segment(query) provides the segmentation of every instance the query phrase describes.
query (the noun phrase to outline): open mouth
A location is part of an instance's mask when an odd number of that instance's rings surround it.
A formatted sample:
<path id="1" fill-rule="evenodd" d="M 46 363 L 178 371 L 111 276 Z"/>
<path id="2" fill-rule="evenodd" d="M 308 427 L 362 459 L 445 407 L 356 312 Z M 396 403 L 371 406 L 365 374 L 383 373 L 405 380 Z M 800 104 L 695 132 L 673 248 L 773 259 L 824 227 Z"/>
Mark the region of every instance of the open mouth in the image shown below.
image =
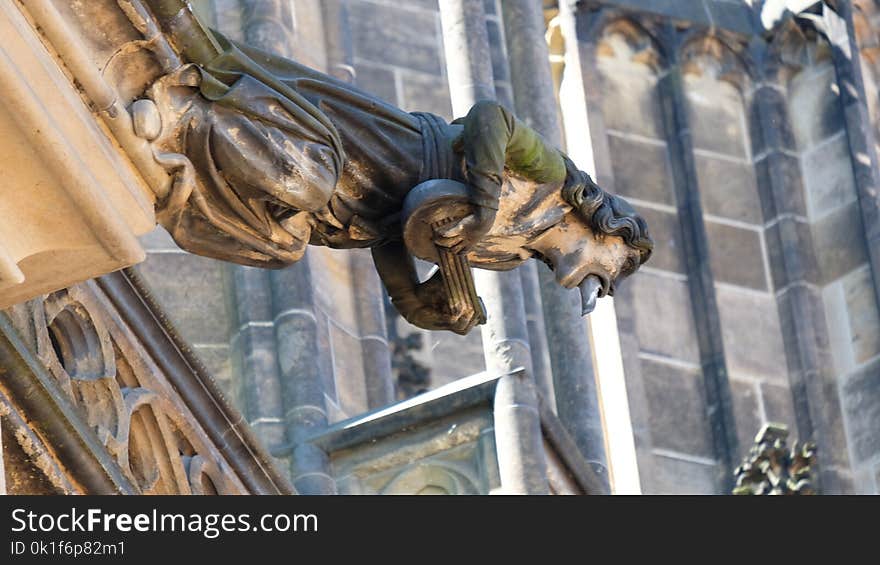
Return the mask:
<path id="1" fill-rule="evenodd" d="M 598 299 L 609 293 L 609 284 L 598 275 L 592 274 L 586 277 L 578 286 L 581 295 L 582 307 L 582 315 L 585 316 L 591 313 L 595 308 Z"/>

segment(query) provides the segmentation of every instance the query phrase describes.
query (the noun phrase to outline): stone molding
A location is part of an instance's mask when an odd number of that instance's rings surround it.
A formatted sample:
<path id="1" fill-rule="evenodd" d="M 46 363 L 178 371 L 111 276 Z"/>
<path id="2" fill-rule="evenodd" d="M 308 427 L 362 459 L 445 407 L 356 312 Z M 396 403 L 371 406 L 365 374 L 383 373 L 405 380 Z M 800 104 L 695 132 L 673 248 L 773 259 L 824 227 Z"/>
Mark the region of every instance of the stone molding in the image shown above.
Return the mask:
<path id="1" fill-rule="evenodd" d="M 98 89 L 100 75 L 95 67 L 89 75 L 73 72 L 75 67 L 64 67 L 41 41 L 34 25 L 16 3 L 8 2 L 0 6 L 0 32 L 5 39 L 0 50 L 0 93 L 5 101 L 0 113 L 0 130 L 7 141 L 0 167 L 6 188 L 0 206 L 4 220 L 0 229 L 0 308 L 141 261 L 145 255 L 136 237 L 149 231 L 155 225 L 152 194 L 129 159 L 123 153 L 95 114 L 119 114 L 119 102 L 107 85 Z M 27 2 L 28 6 L 39 8 L 40 26 L 46 35 L 63 27 L 64 21 L 48 18 L 51 2 Z M 64 45 L 69 53 L 80 45 Z"/>
<path id="2" fill-rule="evenodd" d="M 240 414 L 228 405 L 200 363 L 184 344 L 133 273 L 117 272 L 96 282 L 84 283 L 20 305 L 0 315 L 0 364 L 6 372 L 0 391 L 0 412 L 6 425 L 12 426 L 16 441 L 55 492 L 91 494 L 289 494 L 295 492 L 253 436 Z"/>

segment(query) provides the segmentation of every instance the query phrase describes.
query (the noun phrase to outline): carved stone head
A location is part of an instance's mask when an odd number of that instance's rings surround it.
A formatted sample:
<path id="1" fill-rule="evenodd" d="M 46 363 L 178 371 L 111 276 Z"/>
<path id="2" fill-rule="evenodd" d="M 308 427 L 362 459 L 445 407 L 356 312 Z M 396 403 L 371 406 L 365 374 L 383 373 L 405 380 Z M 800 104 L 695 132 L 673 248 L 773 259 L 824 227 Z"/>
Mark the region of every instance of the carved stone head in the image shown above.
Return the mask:
<path id="1" fill-rule="evenodd" d="M 568 173 L 564 184 L 551 183 L 540 185 L 511 175 L 505 184 L 494 225 L 485 239 L 467 255 L 473 267 L 507 271 L 531 257 L 541 260 L 552 269 L 559 284 L 566 288 L 579 287 L 594 298 L 613 294 L 616 283 L 633 273 L 652 256 L 653 245 L 645 222 L 626 201 L 603 190 L 566 158 Z M 585 296 L 585 310 L 592 310 L 589 296 Z"/>

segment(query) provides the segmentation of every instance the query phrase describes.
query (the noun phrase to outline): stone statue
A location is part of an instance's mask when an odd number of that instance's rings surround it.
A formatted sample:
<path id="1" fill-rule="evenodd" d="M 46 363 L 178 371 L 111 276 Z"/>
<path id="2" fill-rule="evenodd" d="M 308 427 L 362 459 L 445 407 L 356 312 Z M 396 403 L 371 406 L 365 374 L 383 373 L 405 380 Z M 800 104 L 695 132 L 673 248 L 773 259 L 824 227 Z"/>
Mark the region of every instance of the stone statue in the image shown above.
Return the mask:
<path id="1" fill-rule="evenodd" d="M 566 289 L 581 286 L 587 311 L 598 296 L 613 294 L 615 283 L 635 271 L 651 255 L 652 245 L 645 223 L 624 200 L 604 192 L 588 176 L 503 107 L 488 101 L 477 103 L 466 117 L 449 124 L 434 114 L 405 112 L 347 84 L 297 63 L 211 34 L 190 19 L 191 31 L 177 20 L 170 36 L 190 62 L 157 80 L 146 93 L 150 101 L 135 107 L 135 123 L 161 123 L 152 136 L 158 161 L 177 174 L 175 183 L 157 205 L 158 219 L 182 248 L 194 253 L 251 266 L 280 268 L 301 259 L 308 244 L 340 248 L 371 248 L 378 272 L 396 308 L 406 320 L 422 328 L 466 333 L 481 320 L 482 311 L 454 316 L 444 294 L 443 270 L 420 283 L 411 252 L 402 237 L 401 212 L 406 197 L 416 186 L 433 179 L 452 179 L 466 186 L 469 212 L 434 231 L 433 244 L 479 268 L 508 270 L 534 257 L 548 264 Z"/>

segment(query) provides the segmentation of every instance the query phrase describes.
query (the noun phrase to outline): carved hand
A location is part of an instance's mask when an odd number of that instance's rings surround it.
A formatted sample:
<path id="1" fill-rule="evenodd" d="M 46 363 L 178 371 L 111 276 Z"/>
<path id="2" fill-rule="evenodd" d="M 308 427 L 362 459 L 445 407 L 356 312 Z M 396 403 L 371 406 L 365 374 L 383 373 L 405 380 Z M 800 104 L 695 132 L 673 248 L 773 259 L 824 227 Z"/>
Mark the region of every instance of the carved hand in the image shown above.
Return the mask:
<path id="1" fill-rule="evenodd" d="M 475 212 L 464 217 L 460 220 L 442 228 L 437 229 L 434 243 L 439 246 L 447 248 L 454 253 L 459 254 L 469 249 L 479 242 L 490 230 L 494 221 L 495 211 L 491 209 L 477 206 Z"/>
<path id="2" fill-rule="evenodd" d="M 478 322 L 477 314 L 466 314 L 457 316 L 451 312 L 447 303 L 442 275 L 438 269 L 426 282 L 418 284 L 413 294 L 391 299 L 396 308 L 407 321 L 420 328 L 434 331 L 441 330 L 447 330 L 465 336 Z"/>

